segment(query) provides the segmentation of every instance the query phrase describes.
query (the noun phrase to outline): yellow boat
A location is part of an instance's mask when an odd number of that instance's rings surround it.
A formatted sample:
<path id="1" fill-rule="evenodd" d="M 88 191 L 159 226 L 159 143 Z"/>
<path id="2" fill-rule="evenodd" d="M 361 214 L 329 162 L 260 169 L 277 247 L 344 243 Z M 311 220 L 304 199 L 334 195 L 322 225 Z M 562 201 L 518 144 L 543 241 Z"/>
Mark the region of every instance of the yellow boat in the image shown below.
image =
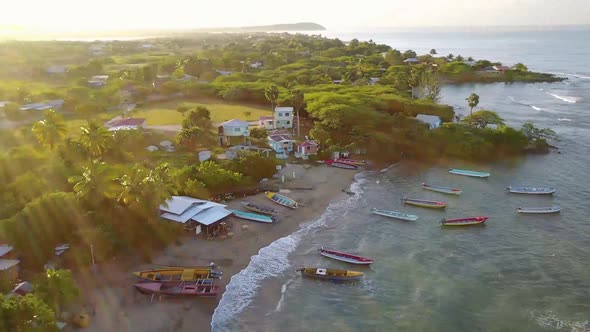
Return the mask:
<path id="1" fill-rule="evenodd" d="M 297 270 L 301 272 L 302 276 L 307 277 L 320 279 L 332 281 L 342 281 L 355 280 L 359 279 L 364 275 L 362 272 L 347 270 L 326 269 L 322 268 L 313 268 L 308 267 Z"/>
<path id="2" fill-rule="evenodd" d="M 135 272 L 133 272 L 134 275 L 142 279 L 152 281 L 164 283 L 193 282 L 202 279 L 207 279 L 212 278 L 210 268 L 200 268 L 196 269 L 186 268 L 165 268 L 161 269 L 157 269 Z"/>

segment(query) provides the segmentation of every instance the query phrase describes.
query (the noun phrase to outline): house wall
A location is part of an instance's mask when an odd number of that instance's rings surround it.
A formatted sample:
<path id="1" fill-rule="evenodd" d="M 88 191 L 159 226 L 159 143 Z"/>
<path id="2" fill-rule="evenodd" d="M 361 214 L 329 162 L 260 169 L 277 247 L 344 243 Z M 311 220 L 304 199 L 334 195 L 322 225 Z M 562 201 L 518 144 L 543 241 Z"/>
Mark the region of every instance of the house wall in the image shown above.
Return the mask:
<path id="1" fill-rule="evenodd" d="M 0 270 L 0 282 L 4 282 L 6 281 L 11 283 L 15 282 L 18 278 L 19 274 L 19 264 L 16 265 L 6 270 Z"/>
<path id="2" fill-rule="evenodd" d="M 249 136 L 250 132 L 247 126 L 240 127 L 228 126 L 223 126 L 223 132 L 225 136 Z"/>
<path id="3" fill-rule="evenodd" d="M 274 151 L 278 153 L 288 153 L 293 151 L 293 145 L 294 145 L 292 141 L 282 142 L 280 142 L 270 141 L 269 144 Z"/>

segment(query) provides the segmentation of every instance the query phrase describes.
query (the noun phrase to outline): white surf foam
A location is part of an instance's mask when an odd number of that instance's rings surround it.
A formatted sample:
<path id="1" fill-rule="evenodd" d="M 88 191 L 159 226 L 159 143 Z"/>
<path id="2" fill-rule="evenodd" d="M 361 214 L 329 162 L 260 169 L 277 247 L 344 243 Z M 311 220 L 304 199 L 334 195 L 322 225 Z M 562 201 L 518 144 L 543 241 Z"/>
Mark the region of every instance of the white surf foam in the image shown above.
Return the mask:
<path id="1" fill-rule="evenodd" d="M 563 96 L 548 92 L 545 93 L 564 102 L 572 103 L 576 103 L 579 99 L 578 97 L 568 96 Z"/>
<path id="2" fill-rule="evenodd" d="M 289 279 L 286 283 L 282 285 L 281 290 L 281 296 L 276 306 L 274 311 L 277 312 L 281 309 L 282 304 L 284 301 L 285 296 L 287 289 L 288 285 L 295 279 Z"/>
<path id="3" fill-rule="evenodd" d="M 531 106 L 532 108 L 537 111 L 541 111 L 542 109 L 542 108 L 532 105 Z"/>
<path id="4" fill-rule="evenodd" d="M 558 121 L 572 122 L 572 119 L 566 118 L 558 118 Z"/>
<path id="5" fill-rule="evenodd" d="M 316 221 L 303 226 L 296 232 L 273 242 L 267 247 L 260 249 L 257 255 L 252 256 L 249 265 L 237 274 L 232 277 L 212 317 L 211 327 L 212 331 L 226 331 L 229 323 L 251 303 L 262 283 L 265 279 L 279 276 L 291 267 L 288 258 L 289 254 L 295 250 L 302 239 L 312 232 L 324 226 L 327 220 L 340 216 L 348 209 L 352 209 L 360 198 L 362 193 L 361 185 L 364 181 L 362 173 L 355 175 L 355 182 L 351 185 L 350 190 L 357 194 L 329 205 L 324 213 Z"/>
<path id="6" fill-rule="evenodd" d="M 541 313 L 531 312 L 531 316 L 539 326 L 550 329 L 559 330 L 566 330 L 578 332 L 586 332 L 590 331 L 590 320 L 582 321 L 570 321 L 561 319 L 554 314 L 550 310 L 549 312 Z"/>
<path id="7" fill-rule="evenodd" d="M 553 72 L 554 73 L 549 73 L 551 74 L 565 76 L 569 76 L 578 78 L 583 79 L 590 79 L 590 76 L 589 76 L 578 74 L 569 73 Z"/>

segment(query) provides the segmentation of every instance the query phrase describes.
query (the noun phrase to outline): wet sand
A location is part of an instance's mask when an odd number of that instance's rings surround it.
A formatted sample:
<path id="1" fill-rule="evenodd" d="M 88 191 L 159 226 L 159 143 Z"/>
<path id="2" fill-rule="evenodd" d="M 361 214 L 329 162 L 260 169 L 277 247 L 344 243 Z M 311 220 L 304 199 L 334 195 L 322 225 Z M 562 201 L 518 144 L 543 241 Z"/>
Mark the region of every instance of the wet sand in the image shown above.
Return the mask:
<path id="1" fill-rule="evenodd" d="M 153 257 L 152 264 L 139 264 L 136 258 L 130 257 L 119 262 L 115 260 L 99 266 L 98 278 L 81 278 L 85 279 L 100 280 L 100 283 L 85 283 L 86 295 L 89 304 L 87 310 L 91 316 L 91 326 L 86 331 L 209 331 L 212 314 L 221 298 L 221 294 L 214 298 L 186 298 L 154 297 L 151 304 L 149 296 L 138 293 L 132 286 L 137 280 L 130 272 L 150 268 L 155 264 L 178 266 L 207 265 L 212 261 L 224 272 L 223 278 L 216 282 L 223 291 L 233 275 L 239 272 L 247 266 L 251 257 L 274 241 L 295 232 L 302 224 L 317 219 L 331 202 L 343 199 L 347 195 L 341 190 L 349 187 L 353 180 L 355 172 L 320 165 L 311 167 L 289 164 L 281 172 L 287 180 L 284 184 L 272 179 L 268 185 L 290 190 L 286 195 L 302 203 L 298 209 L 292 210 L 273 203 L 261 194 L 227 202 L 228 208 L 240 209 L 242 200 L 278 209 L 279 222 L 275 224 L 263 224 L 235 218 L 231 218 L 233 237 L 222 240 L 208 240 L 201 235 L 197 237 L 192 233 L 188 233 L 177 242 Z M 297 178 L 291 178 L 294 171 Z"/>

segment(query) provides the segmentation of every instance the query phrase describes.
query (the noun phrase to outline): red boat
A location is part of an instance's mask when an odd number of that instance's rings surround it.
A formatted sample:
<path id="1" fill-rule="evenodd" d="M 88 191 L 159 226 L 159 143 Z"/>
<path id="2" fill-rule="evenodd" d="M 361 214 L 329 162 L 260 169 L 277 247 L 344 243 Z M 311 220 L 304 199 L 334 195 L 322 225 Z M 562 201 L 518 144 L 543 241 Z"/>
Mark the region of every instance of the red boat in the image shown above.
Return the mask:
<path id="1" fill-rule="evenodd" d="M 368 163 L 364 160 L 360 160 L 345 158 L 336 158 L 335 160 L 337 161 L 346 163 L 358 166 L 362 166 L 367 164 Z"/>
<path id="2" fill-rule="evenodd" d="M 345 262 L 353 264 L 364 265 L 368 265 L 374 262 L 372 259 L 359 256 L 341 252 L 330 250 L 324 249 L 323 247 L 319 249 L 321 255 L 326 257 Z"/>
<path id="3" fill-rule="evenodd" d="M 166 295 L 175 296 L 184 296 L 207 297 L 216 297 L 219 293 L 219 286 L 213 286 L 213 282 L 210 278 L 206 280 L 200 280 L 196 283 L 185 283 L 170 285 L 155 282 L 151 283 L 137 283 L 133 285 L 137 290 L 144 294 Z"/>
<path id="4" fill-rule="evenodd" d="M 476 217 L 465 218 L 459 219 L 451 219 L 449 220 L 445 219 L 441 220 L 442 225 L 445 226 L 462 226 L 477 225 L 485 223 L 489 218 L 490 217 L 482 216 L 478 216 Z"/>
<path id="5" fill-rule="evenodd" d="M 351 169 L 355 170 L 359 167 L 358 166 L 350 163 L 341 161 L 340 160 L 336 160 L 328 159 L 330 160 L 325 160 L 325 164 L 329 165 L 329 166 L 347 169 Z"/>

